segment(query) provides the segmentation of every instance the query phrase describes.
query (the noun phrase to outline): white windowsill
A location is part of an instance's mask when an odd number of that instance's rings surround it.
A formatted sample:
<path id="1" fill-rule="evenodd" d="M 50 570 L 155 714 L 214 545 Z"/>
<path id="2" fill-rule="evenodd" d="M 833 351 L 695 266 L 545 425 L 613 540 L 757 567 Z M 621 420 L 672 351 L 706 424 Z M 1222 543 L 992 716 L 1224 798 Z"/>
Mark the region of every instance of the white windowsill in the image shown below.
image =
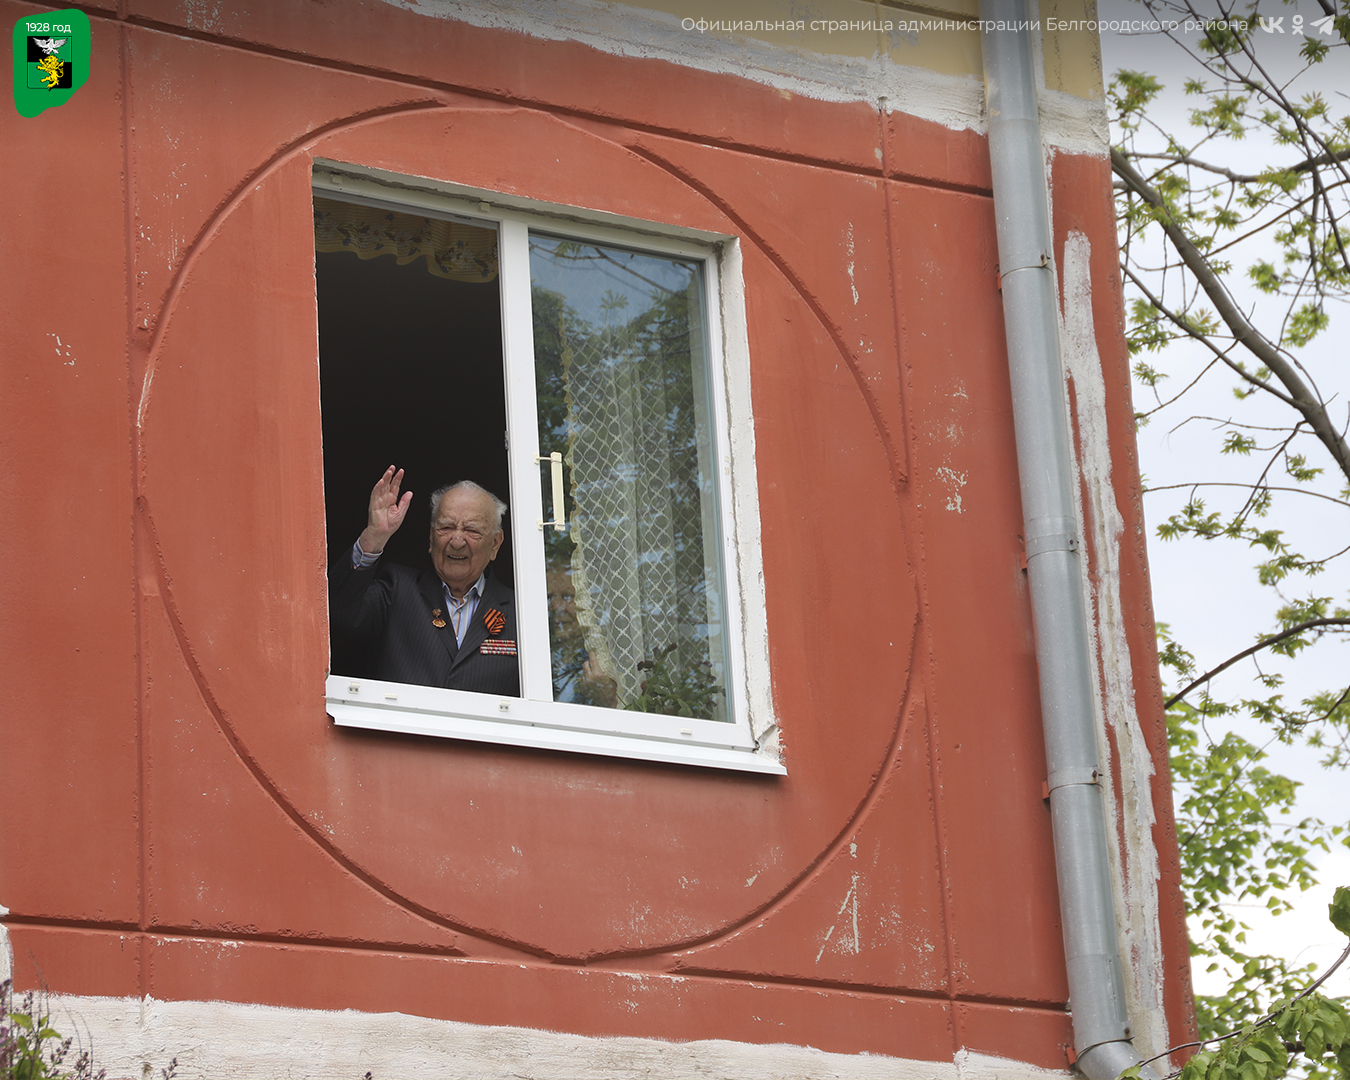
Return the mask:
<path id="1" fill-rule="evenodd" d="M 693 720 L 554 702 L 543 702 L 334 675 L 327 679 L 328 714 L 341 726 L 489 743 L 786 776 L 786 769 L 775 760 L 757 752 L 739 725 L 705 720 Z"/>

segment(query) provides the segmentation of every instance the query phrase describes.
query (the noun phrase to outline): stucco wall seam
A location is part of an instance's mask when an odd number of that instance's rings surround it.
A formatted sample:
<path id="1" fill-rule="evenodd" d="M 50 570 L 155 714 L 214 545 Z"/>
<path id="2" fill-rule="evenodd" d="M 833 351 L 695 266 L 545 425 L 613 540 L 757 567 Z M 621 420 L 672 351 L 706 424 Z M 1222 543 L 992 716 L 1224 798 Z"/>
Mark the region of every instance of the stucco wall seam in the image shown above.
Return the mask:
<path id="1" fill-rule="evenodd" d="M 136 164 L 132 147 L 132 105 L 128 30 L 123 26 L 118 29 L 118 48 L 122 165 L 122 197 L 124 208 L 124 303 L 126 387 L 128 478 L 131 513 L 125 524 L 131 535 L 131 579 L 135 642 L 135 760 L 137 919 L 140 930 L 149 926 L 149 897 L 147 885 L 150 850 L 146 808 L 148 804 L 146 718 L 148 673 L 147 668 L 148 643 L 144 623 L 146 567 L 137 501 L 142 478 L 139 427 L 136 421 L 138 409 L 137 383 L 144 389 L 144 378 L 149 365 L 137 346 L 136 208 L 134 199 Z M 138 990 L 146 991 L 144 964 L 140 966 Z"/>

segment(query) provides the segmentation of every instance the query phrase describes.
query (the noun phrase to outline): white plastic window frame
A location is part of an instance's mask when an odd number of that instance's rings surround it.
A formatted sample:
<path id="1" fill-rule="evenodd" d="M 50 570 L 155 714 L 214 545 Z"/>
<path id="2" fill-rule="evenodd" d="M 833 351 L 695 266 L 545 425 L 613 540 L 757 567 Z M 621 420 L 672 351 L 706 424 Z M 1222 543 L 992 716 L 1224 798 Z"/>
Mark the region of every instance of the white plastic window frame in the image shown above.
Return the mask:
<path id="1" fill-rule="evenodd" d="M 759 593 L 757 493 L 736 490 L 736 482 L 753 484 L 753 437 L 744 415 L 738 469 L 733 469 L 727 357 L 732 340 L 744 359 L 744 309 L 735 239 L 528 200 L 341 163 L 314 162 L 314 193 L 410 212 L 450 217 L 497 230 L 507 412 L 510 497 L 522 697 L 516 698 L 332 674 L 326 680 L 327 712 L 341 726 L 767 774 L 786 774 L 778 756 L 767 690 L 752 694 L 752 683 L 767 682 L 767 649 L 762 625 L 747 633 L 745 622 L 751 612 L 763 613 L 762 596 L 746 597 L 740 582 L 748 575 Z M 725 594 L 729 722 L 674 717 L 553 701 L 545 563 L 540 521 L 545 464 L 537 464 L 538 444 L 529 253 L 529 231 L 698 261 L 702 264 L 721 545 L 720 556 Z M 737 517 L 753 536 L 754 566 L 747 566 L 737 543 Z M 748 412 L 748 378 L 737 381 L 739 412 Z"/>

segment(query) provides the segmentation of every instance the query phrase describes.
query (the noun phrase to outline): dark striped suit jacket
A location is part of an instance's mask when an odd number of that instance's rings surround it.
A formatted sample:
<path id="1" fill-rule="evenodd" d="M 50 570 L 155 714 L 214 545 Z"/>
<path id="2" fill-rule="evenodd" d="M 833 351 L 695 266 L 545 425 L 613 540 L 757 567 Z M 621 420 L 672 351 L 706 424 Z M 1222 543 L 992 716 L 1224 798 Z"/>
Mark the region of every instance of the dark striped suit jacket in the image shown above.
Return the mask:
<path id="1" fill-rule="evenodd" d="M 395 563 L 354 570 L 345 557 L 329 569 L 329 603 L 335 673 L 507 696 L 520 696 L 514 593 L 487 572 L 482 596 L 461 645 L 457 647 L 439 577 L 430 569 L 418 571 Z M 446 626 L 434 626 L 437 609 Z M 493 612 L 500 613 L 501 619 L 488 619 Z M 501 626 L 494 634 L 488 623 Z"/>

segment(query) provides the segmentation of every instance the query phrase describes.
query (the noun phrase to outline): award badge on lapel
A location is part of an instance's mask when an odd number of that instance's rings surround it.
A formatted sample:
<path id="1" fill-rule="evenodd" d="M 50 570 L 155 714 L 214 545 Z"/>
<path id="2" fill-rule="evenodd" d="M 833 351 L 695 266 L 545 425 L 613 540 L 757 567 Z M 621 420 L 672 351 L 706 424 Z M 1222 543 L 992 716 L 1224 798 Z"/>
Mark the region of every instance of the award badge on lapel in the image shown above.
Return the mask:
<path id="1" fill-rule="evenodd" d="M 438 628 L 443 628 L 447 625 L 446 621 L 442 616 L 442 609 L 437 608 L 432 610 L 433 616 L 432 625 Z"/>
<path id="2" fill-rule="evenodd" d="M 480 653 L 486 655 L 518 655 L 517 645 L 514 640 L 504 639 L 499 636 L 507 624 L 504 615 L 498 610 L 494 608 L 485 612 L 483 619 L 490 636 L 480 646 Z"/>

